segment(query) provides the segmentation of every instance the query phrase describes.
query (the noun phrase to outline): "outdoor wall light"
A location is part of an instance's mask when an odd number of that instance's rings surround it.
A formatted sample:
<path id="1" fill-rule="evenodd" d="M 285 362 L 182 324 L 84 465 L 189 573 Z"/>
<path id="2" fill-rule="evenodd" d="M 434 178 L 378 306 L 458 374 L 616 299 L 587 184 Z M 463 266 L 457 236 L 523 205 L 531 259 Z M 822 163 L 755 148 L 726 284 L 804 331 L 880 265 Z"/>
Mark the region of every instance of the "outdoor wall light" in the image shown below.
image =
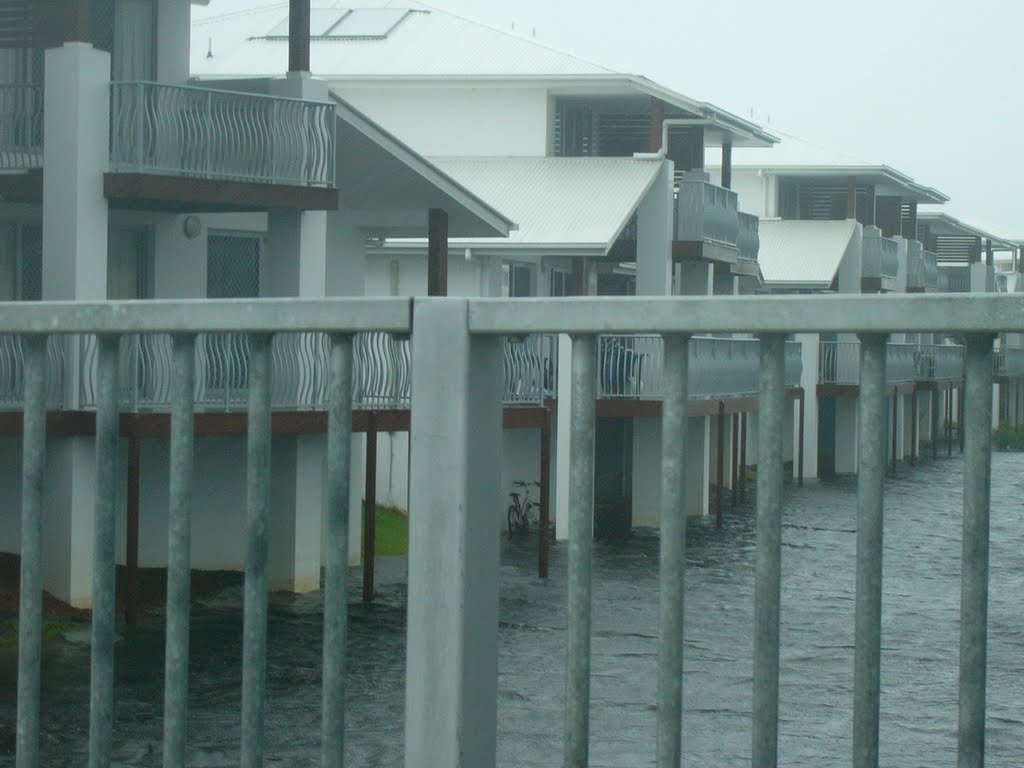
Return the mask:
<path id="1" fill-rule="evenodd" d="M 195 239 L 201 234 L 202 228 L 202 223 L 198 216 L 190 215 L 185 217 L 183 224 L 183 234 L 189 239 Z"/>

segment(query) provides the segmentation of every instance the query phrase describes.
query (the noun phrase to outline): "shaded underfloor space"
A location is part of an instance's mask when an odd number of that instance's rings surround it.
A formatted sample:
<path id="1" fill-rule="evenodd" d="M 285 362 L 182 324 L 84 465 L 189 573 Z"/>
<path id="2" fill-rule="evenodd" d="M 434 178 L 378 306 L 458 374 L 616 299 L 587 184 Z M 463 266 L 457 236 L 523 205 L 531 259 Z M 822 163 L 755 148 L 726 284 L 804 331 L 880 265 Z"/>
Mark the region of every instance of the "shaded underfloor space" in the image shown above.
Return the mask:
<path id="1" fill-rule="evenodd" d="M 955 759 L 962 460 L 923 460 L 887 482 L 884 567 L 882 689 L 882 765 L 948 765 Z M 785 488 L 780 765 L 811 767 L 848 763 L 851 743 L 855 519 L 855 480 Z M 687 576 L 684 739 L 686 765 L 729 766 L 749 764 L 754 533 L 752 508 L 742 505 L 734 512 L 727 508 L 723 531 L 715 531 L 713 518 L 690 520 Z M 655 730 L 658 540 L 655 532 L 639 532 L 628 540 L 595 544 L 591 766 L 653 766 Z M 498 765 L 507 768 L 558 765 L 561 759 L 565 646 L 565 544 L 553 546 L 550 581 L 536 579 L 533 537 L 502 540 Z M 1024 454 L 996 454 L 993 463 L 988 742 L 987 766 L 1017 766 L 1024 737 L 1024 557 Z M 405 570 L 403 558 L 381 558 L 378 563 L 378 600 L 373 606 L 361 605 L 359 571 L 351 571 L 348 700 L 348 765 L 401 766 L 404 698 Z M 318 761 L 321 604 L 319 595 L 299 597 L 272 595 L 268 671 L 267 766 L 316 766 Z M 197 597 L 192 634 L 189 749 L 190 766 L 237 765 L 241 658 L 241 580 L 236 579 Z M 158 766 L 160 759 L 164 629 L 160 615 L 144 612 L 137 633 L 118 642 L 115 753 L 119 766 Z M 85 761 L 88 693 L 88 626 L 79 623 L 67 638 L 48 646 L 43 679 L 43 765 L 80 767 Z M 14 681 L 12 661 L 0 651 L 0 766 L 13 765 Z"/>

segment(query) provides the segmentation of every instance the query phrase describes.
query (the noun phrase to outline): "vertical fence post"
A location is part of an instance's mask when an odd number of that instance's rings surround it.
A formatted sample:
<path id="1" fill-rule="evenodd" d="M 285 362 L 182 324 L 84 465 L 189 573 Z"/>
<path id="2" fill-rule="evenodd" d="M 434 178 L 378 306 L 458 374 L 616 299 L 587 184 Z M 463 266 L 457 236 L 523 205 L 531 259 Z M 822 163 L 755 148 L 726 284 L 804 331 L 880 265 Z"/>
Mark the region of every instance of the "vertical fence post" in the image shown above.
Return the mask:
<path id="1" fill-rule="evenodd" d="M 589 725 L 591 626 L 591 584 L 593 533 L 595 436 L 596 427 L 595 394 L 596 345 L 594 336 L 572 336 L 572 346 L 570 462 L 569 569 L 567 595 L 567 658 L 564 768 L 585 768 L 589 760 Z"/>
<path id="2" fill-rule="evenodd" d="M 540 482 L 539 497 L 540 505 L 538 541 L 538 578 L 547 579 L 549 575 L 550 541 L 550 468 L 551 416 L 550 411 L 543 403 L 543 387 L 541 402 L 542 410 L 542 425 L 540 431 Z"/>
<path id="3" fill-rule="evenodd" d="M 500 482 L 503 375 L 502 338 L 469 336 L 466 299 L 428 298 L 414 302 L 414 323 L 410 487 L 415 489 L 410 506 L 406 674 L 405 768 L 469 767 L 494 768 L 497 721 L 497 656 L 498 604 L 501 486 Z"/>
<path id="4" fill-rule="evenodd" d="M 269 498 L 271 462 L 271 335 L 255 334 L 250 339 L 248 427 L 247 443 L 246 560 L 244 594 L 241 768 L 263 768 L 263 738 L 265 702 L 268 578 L 267 574 Z"/>
<path id="5" fill-rule="evenodd" d="M 39 768 L 39 713 L 42 628 L 42 514 L 46 443 L 46 336 L 32 336 L 22 339 L 24 355 L 24 400 L 19 612 L 16 747 L 16 768 Z"/>
<path id="6" fill-rule="evenodd" d="M 746 495 L 747 469 L 747 446 L 748 412 L 744 411 L 741 416 L 740 445 L 740 462 L 739 485 L 739 499 L 741 503 L 745 502 Z"/>
<path id="7" fill-rule="evenodd" d="M 664 337 L 664 395 L 662 414 L 660 538 L 659 643 L 657 756 L 657 768 L 679 768 L 681 760 L 682 668 L 683 656 L 686 531 L 686 452 L 688 417 L 688 337 L 674 334 Z"/>
<path id="8" fill-rule="evenodd" d="M 760 386 L 758 440 L 756 573 L 755 580 L 754 631 L 752 768 L 774 768 L 777 764 L 779 678 L 779 645 L 781 557 L 784 384 L 784 335 L 766 334 L 761 337 L 760 354 Z"/>
<path id="9" fill-rule="evenodd" d="M 720 400 L 718 404 L 717 416 L 716 477 L 716 517 L 715 526 L 720 530 L 723 526 L 723 498 L 724 476 L 725 448 L 725 400 Z"/>
<path id="10" fill-rule="evenodd" d="M 350 464 L 352 419 L 353 340 L 351 335 L 333 334 L 330 338 L 329 380 L 327 398 L 328 409 L 327 454 L 327 506 L 325 524 L 325 554 L 323 676 L 321 738 L 321 763 L 324 768 L 342 768 L 344 755 L 345 694 L 345 664 L 347 633 L 347 590 L 346 586 L 348 545 Z"/>
<path id="11" fill-rule="evenodd" d="M 98 335 L 97 405 L 95 450 L 96 472 L 95 498 L 91 676 L 90 681 L 90 737 L 89 768 L 107 768 L 110 764 L 112 747 L 115 620 L 115 511 L 117 500 L 116 480 L 118 463 L 118 398 L 119 338 L 113 335 Z"/>
<path id="12" fill-rule="evenodd" d="M 883 486 L 885 467 L 886 390 L 885 386 L 886 338 L 885 334 L 860 334 L 860 368 L 857 481 L 858 487 L 855 628 L 853 768 L 877 768 L 878 762 L 881 625 Z"/>
<path id="13" fill-rule="evenodd" d="M 992 358 L 993 336 L 987 335 L 968 335 L 966 350 L 966 380 L 959 423 L 966 428 L 964 439 L 964 473 L 960 647 L 958 768 L 981 768 L 984 764 L 986 689 L 987 625 L 989 562 L 989 537 L 993 363 Z"/>
<path id="14" fill-rule="evenodd" d="M 194 465 L 193 403 L 195 375 L 195 335 L 175 335 L 172 341 L 170 452 L 166 638 L 165 649 L 164 733 L 163 762 L 165 768 L 177 768 L 185 765 L 187 730 L 188 662 L 189 656 L 191 511 Z"/>

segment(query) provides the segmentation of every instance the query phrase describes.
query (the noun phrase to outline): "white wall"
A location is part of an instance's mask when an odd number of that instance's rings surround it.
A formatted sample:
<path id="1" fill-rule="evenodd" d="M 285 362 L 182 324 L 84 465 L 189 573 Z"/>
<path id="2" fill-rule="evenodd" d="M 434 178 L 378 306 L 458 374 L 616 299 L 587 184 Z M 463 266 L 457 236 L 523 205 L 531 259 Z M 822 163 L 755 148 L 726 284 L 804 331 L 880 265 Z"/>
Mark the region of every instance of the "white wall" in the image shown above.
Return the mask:
<path id="1" fill-rule="evenodd" d="M 545 156 L 547 152 L 549 103 L 547 91 L 542 87 L 435 87 L 429 88 L 376 86 L 357 86 L 341 81 L 331 83 L 331 88 L 398 138 L 425 156 Z"/>

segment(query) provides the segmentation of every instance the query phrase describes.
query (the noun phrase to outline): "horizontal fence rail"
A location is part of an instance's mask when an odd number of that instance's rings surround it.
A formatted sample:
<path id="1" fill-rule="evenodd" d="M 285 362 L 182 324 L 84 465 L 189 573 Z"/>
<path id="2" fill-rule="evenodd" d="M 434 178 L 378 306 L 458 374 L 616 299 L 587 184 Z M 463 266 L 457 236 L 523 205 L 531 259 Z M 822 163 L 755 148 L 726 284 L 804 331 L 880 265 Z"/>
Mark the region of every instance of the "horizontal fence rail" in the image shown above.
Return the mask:
<path id="1" fill-rule="evenodd" d="M 31 170 L 43 167 L 43 148 L 44 100 L 43 85 L 34 83 L 0 85 L 0 170 Z"/>
<path id="2" fill-rule="evenodd" d="M 149 173 L 207 179 L 241 181 L 306 186 L 334 186 L 336 169 L 335 109 L 333 104 L 188 86 L 167 85 L 148 82 L 116 82 L 111 84 L 111 170 L 116 172 Z"/>
<path id="3" fill-rule="evenodd" d="M 885 375 L 887 384 L 899 384 L 917 381 L 960 380 L 963 374 L 963 347 L 955 345 L 931 345 L 888 343 L 885 348 L 886 354 Z M 821 341 L 819 345 L 819 361 L 818 384 L 855 385 L 859 382 L 860 343 L 855 341 Z"/>
<path id="4" fill-rule="evenodd" d="M 889 332 L 948 332 L 966 337 L 965 459 L 961 567 L 958 764 L 981 767 L 984 760 L 993 339 L 998 332 L 1024 329 L 1024 297 L 880 297 L 822 300 L 804 297 L 597 300 L 535 300 L 526 312 L 520 300 L 373 300 L 56 303 L 0 303 L 0 327 L 19 339 L 24 410 L 18 682 L 17 765 L 39 766 L 39 676 L 42 639 L 42 537 L 46 394 L 50 388 L 47 346 L 69 334 L 96 334 L 96 491 L 89 763 L 108 766 L 113 758 L 115 613 L 114 593 L 117 432 L 125 369 L 168 355 L 164 341 L 146 348 L 138 334 L 169 334 L 172 415 L 164 716 L 164 764 L 180 765 L 187 754 L 190 523 L 194 485 L 209 480 L 194 473 L 193 426 L 199 335 L 225 340 L 223 349 L 246 350 L 250 378 L 245 397 L 249 415 L 240 746 L 244 766 L 262 765 L 266 686 L 270 412 L 275 390 L 312 391 L 302 378 L 275 382 L 275 367 L 326 348 L 327 455 L 324 466 L 326 555 L 321 765 L 343 765 L 346 613 L 344 609 L 355 344 L 357 334 L 410 336 L 412 409 L 406 669 L 405 766 L 413 768 L 459 765 L 494 768 L 497 741 L 499 519 L 478 511 L 500 507 L 504 337 L 565 332 L 572 337 L 569 527 L 565 691 L 565 765 L 586 766 L 590 740 L 608 736 L 590 732 L 591 619 L 596 371 L 603 336 L 638 336 L 661 341 L 664 372 L 661 493 L 664 536 L 660 563 L 657 743 L 650 746 L 660 768 L 677 767 L 688 746 L 682 741 L 683 597 L 685 590 L 686 411 L 689 347 L 698 334 L 748 332 L 758 334 L 758 451 L 751 763 L 762 768 L 778 764 L 780 648 L 783 447 L 786 425 L 787 334 L 811 332 L 858 333 L 860 475 L 858 493 L 855 620 L 849 630 L 855 650 L 852 764 L 877 764 L 881 675 L 882 523 L 885 431 L 886 337 Z"/>

